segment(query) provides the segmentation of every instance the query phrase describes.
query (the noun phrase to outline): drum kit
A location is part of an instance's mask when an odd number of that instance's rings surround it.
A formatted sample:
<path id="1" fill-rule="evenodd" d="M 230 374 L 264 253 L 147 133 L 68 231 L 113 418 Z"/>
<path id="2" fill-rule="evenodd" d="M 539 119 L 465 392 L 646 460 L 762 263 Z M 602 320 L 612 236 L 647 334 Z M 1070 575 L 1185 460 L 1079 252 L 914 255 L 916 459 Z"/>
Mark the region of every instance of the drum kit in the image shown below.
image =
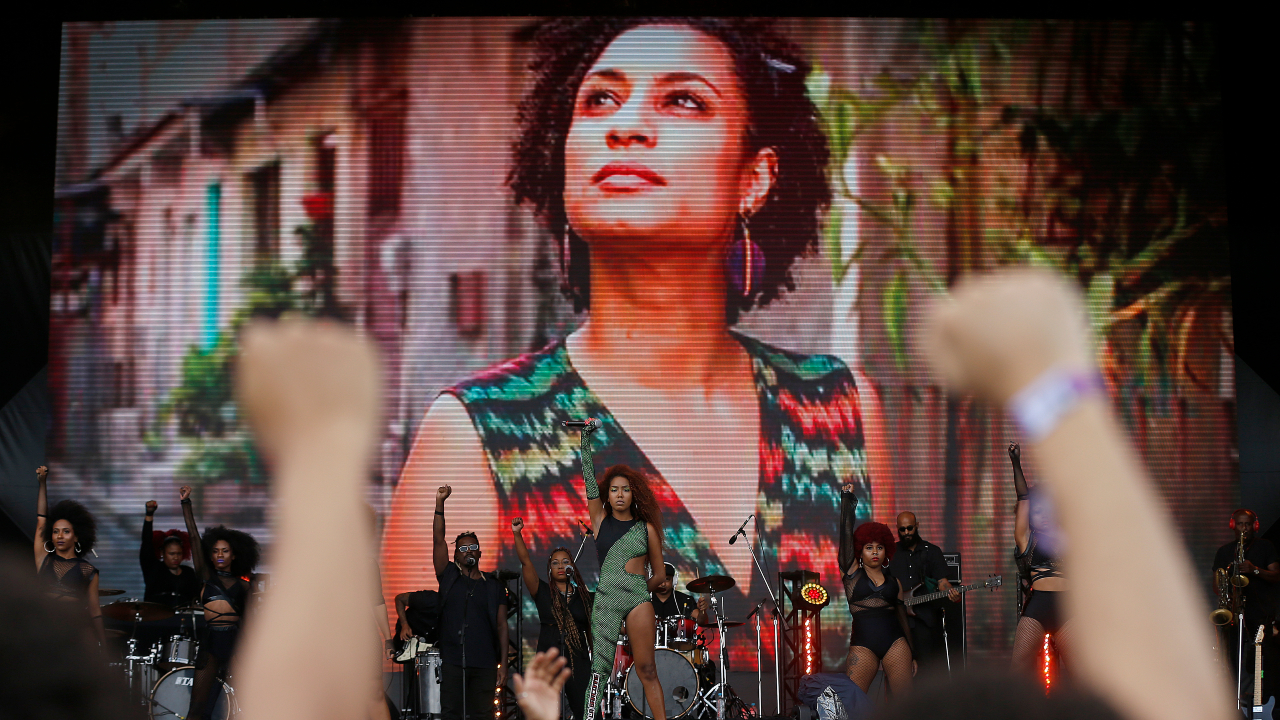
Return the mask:
<path id="1" fill-rule="evenodd" d="M 119 661 L 109 664 L 122 670 L 128 685 L 130 704 L 143 706 L 153 720 L 187 717 L 193 686 L 197 649 L 197 618 L 204 616 L 203 609 L 196 604 L 172 608 L 162 604 L 131 599 L 123 599 L 101 607 L 103 617 L 132 624 L 130 633 L 113 629 L 106 631 L 109 638 L 125 639 L 124 652 Z M 233 688 L 223 682 L 216 690 L 219 694 L 212 718 L 225 720 L 238 714 Z M 179 619 L 177 632 L 163 636 L 140 650 L 138 635 L 139 627 L 155 629 L 155 624 L 175 617 Z M 122 590 L 100 591 L 100 595 L 124 594 Z"/>
<path id="2" fill-rule="evenodd" d="M 733 578 L 722 575 L 711 575 L 689 582 L 685 588 L 691 593 L 709 595 L 717 618 L 714 623 L 698 624 L 691 618 L 680 616 L 659 618 L 656 623 L 654 661 L 659 682 L 663 691 L 666 717 L 672 720 L 679 718 L 697 719 L 724 718 L 727 705 L 745 707 L 724 680 L 728 637 L 728 629 L 744 625 L 742 621 L 724 620 L 720 611 L 724 599 L 719 595 L 737 584 Z M 620 720 L 628 716 L 623 707 L 628 706 L 636 713 L 650 720 L 655 716 L 645 696 L 643 685 L 637 673 L 628 636 L 621 633 L 617 640 L 612 671 L 602 693 L 600 718 Z M 704 631 L 715 629 L 719 640 L 718 668 L 711 660 Z"/>

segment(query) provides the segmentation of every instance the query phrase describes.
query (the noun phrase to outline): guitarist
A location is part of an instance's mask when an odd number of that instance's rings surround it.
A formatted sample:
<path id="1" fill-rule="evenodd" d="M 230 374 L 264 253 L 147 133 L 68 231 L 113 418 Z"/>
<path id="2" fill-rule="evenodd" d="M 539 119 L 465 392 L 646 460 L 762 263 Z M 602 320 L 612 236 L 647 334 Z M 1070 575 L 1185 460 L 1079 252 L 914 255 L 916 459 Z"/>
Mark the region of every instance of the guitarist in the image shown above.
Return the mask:
<path id="1" fill-rule="evenodd" d="M 904 589 L 910 594 L 914 591 L 921 594 L 938 591 L 948 592 L 950 602 L 958 602 L 961 597 L 946 578 L 946 565 L 941 548 L 920 538 L 919 524 L 913 512 L 905 511 L 897 516 L 897 534 L 899 539 L 889 565 L 892 575 L 900 580 Z M 914 605 L 914 615 L 908 614 L 908 626 L 913 638 L 913 644 L 919 669 L 923 671 L 945 664 L 945 650 L 943 636 L 943 600 Z"/>

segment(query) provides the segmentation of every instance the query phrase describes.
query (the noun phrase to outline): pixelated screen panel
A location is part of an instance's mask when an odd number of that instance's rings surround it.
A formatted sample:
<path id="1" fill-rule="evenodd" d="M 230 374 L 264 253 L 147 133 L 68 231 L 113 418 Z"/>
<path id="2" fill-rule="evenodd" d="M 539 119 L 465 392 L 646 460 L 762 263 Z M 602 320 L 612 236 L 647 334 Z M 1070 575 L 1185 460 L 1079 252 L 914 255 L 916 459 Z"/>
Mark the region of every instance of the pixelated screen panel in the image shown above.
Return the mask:
<path id="1" fill-rule="evenodd" d="M 229 392 L 237 329 L 246 318 L 290 312 L 346 318 L 379 344 L 386 367 L 384 426 L 367 498 L 381 518 L 381 595 L 434 587 L 430 543 L 436 488 L 448 484 L 447 541 L 466 530 L 478 534 L 483 570 L 518 569 L 509 522 L 519 516 L 539 575 L 553 548 L 566 547 L 593 588 L 601 564 L 578 522 L 588 519 L 577 438 L 561 420 L 597 416 L 596 470 L 620 463 L 645 471 L 679 589 L 700 575 L 731 575 L 724 615 L 742 620 L 766 594 L 746 542 L 728 543 L 743 520 L 776 589 L 779 571 L 814 571 L 833 600 L 820 613 L 826 669 L 841 668 L 851 626 L 836 557 L 841 485 L 855 486 L 858 519 L 892 523 L 898 511 L 913 510 L 925 539 L 962 556 L 966 583 L 996 573 L 1012 579 L 1013 492 L 1006 445 L 1020 438 L 1002 411 L 946 394 L 929 375 L 915 333 L 927 305 L 961 275 L 1008 264 L 1053 267 L 1084 291 L 1109 392 L 1198 565 L 1206 565 L 1237 495 L 1225 189 L 1213 32 L 1199 25 L 784 18 L 772 29 L 730 21 L 637 27 L 602 18 L 555 24 L 556 51 L 534 72 L 535 20 L 454 18 L 394 21 L 266 20 L 68 24 L 63 29 L 50 379 L 57 412 L 51 440 L 51 498 L 77 497 L 98 516 L 101 584 L 143 595 L 137 552 L 144 501 L 159 500 L 156 529 L 182 528 L 176 488 L 193 485 L 200 527 L 223 524 L 252 532 L 267 550 L 260 572 L 271 573 L 270 485 Z M 1015 585 L 966 595 L 969 653 L 1007 656 L 1015 620 Z M 755 632 L 749 624 L 731 637 L 731 660 L 753 668 Z M 523 589 L 525 651 L 537 643 L 537 608 Z M 1023 454 L 1033 484 L 1037 459 Z"/>

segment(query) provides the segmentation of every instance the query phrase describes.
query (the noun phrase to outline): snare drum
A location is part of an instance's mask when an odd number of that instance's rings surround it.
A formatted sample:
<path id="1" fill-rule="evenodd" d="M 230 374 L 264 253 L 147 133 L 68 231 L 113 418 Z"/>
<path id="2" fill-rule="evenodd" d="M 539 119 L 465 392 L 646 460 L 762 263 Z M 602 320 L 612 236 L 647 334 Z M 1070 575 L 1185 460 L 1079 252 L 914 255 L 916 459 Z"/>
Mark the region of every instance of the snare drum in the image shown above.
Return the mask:
<path id="1" fill-rule="evenodd" d="M 657 621 L 655 647 L 673 649 L 679 651 L 687 651 L 693 648 L 696 641 L 697 627 L 695 622 L 692 618 L 683 616 L 670 616 Z"/>

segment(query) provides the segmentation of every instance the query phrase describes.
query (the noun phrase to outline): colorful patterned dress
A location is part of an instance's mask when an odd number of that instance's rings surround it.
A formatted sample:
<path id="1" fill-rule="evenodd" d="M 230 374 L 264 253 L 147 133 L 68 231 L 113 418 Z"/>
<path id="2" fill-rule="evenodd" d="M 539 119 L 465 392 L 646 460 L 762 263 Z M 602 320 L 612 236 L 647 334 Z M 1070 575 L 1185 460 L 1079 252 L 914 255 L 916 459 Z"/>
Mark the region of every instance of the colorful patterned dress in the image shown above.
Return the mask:
<path id="1" fill-rule="evenodd" d="M 713 545 L 679 497 L 572 366 L 563 339 L 539 351 L 507 361 L 444 391 L 457 397 L 465 407 L 482 442 L 498 495 L 499 528 L 518 516 L 537 531 L 530 552 L 539 557 L 560 546 L 577 548 L 582 537 L 578 520 L 588 515 L 577 451 L 578 431 L 562 427 L 562 421 L 596 417 L 602 424 L 592 435 L 597 466 L 624 464 L 655 478 L 654 491 L 662 510 L 665 558 L 686 578 L 727 573 L 719 553 L 729 549 L 723 537 Z M 734 332 L 750 358 L 759 404 L 759 480 L 756 490 L 756 513 L 771 583 L 776 583 L 778 570 L 804 569 L 818 572 L 829 591 L 841 588 L 837 553 L 840 486 L 852 482 L 862 502 L 857 509 L 863 520 L 872 505 L 858 393 L 852 374 L 838 358 L 824 355 L 799 356 Z M 824 653 L 832 667 L 843 661 L 850 624 L 848 613 L 832 604 L 822 615 Z M 739 578 L 738 586 L 724 595 L 727 617 L 743 618 L 764 592 L 757 586 L 748 600 L 749 578 Z M 737 632 L 730 641 L 730 660 L 754 668 L 755 632 Z M 498 566 L 516 565 L 513 547 L 505 546 L 498 551 Z M 589 578 L 594 552 L 584 551 L 578 567 Z M 537 613 L 530 600 L 525 608 L 529 617 Z M 766 647 L 772 647 L 769 629 L 765 628 Z"/>

